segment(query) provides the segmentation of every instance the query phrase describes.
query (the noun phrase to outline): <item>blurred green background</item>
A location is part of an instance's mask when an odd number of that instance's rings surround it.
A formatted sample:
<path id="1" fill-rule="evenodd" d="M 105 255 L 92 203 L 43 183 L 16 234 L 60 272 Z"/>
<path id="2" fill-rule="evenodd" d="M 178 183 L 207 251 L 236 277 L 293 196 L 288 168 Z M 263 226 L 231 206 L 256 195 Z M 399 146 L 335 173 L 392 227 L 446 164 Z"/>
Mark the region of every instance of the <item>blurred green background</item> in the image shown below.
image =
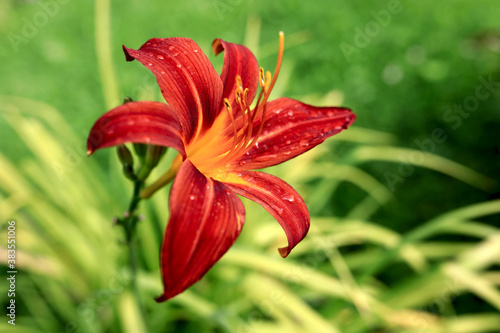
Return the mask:
<path id="1" fill-rule="evenodd" d="M 496 1 L 315 1 L 211 0 L 205 1 L 5 0 L 0 3 L 0 57 L 2 64 L 0 99 L 0 206 L 2 265 L 6 265 L 7 221 L 15 219 L 17 235 L 16 327 L 9 325 L 4 315 L 0 329 L 7 332 L 459 332 L 500 332 L 500 207 L 498 175 L 500 164 L 500 7 Z M 111 219 L 125 211 L 132 188 L 122 175 L 114 150 L 103 150 L 86 159 L 85 142 L 90 128 L 99 116 L 129 95 L 135 100 L 162 100 L 153 76 L 137 62 L 127 63 L 120 46 L 138 48 L 150 38 L 180 36 L 195 39 L 220 72 L 222 57 L 214 57 L 209 46 L 215 37 L 249 46 L 265 69 L 274 69 L 279 31 L 285 31 L 286 46 L 282 71 L 271 99 L 284 95 L 319 105 L 343 105 L 352 108 L 358 117 L 354 127 L 295 160 L 268 170 L 293 185 L 303 196 L 312 214 L 311 234 L 284 260 L 275 249 L 286 241 L 277 223 L 259 206 L 246 200 L 247 218 L 243 234 L 226 256 L 195 286 L 167 303 L 156 304 L 152 298 L 162 292 L 157 258 L 163 230 L 168 217 L 168 190 L 164 189 L 140 207 L 146 219 L 139 225 L 140 263 L 139 286 L 144 309 L 140 310 L 129 287 L 127 256 L 121 230 L 112 226 Z M 9 304 L 7 279 L 1 279 L 1 304 Z M 174 154 L 169 152 L 153 176 L 163 173 Z"/>

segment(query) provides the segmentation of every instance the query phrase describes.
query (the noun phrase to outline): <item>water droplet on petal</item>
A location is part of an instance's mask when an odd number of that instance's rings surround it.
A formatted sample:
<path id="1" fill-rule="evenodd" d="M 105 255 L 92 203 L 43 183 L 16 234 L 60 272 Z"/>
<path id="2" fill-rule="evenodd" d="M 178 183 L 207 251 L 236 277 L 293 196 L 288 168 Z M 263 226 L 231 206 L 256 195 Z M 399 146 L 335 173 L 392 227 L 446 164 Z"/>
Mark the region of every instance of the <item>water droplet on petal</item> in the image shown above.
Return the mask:
<path id="1" fill-rule="evenodd" d="M 239 165 L 242 166 L 246 164 L 246 161 L 243 160 L 239 162 Z M 241 177 L 241 174 L 240 175 Z"/>
<path id="2" fill-rule="evenodd" d="M 196 198 L 196 196 L 194 195 L 190 195 L 189 198 L 191 200 L 195 200 Z"/>
<path id="3" fill-rule="evenodd" d="M 148 66 L 153 66 L 153 64 L 152 63 L 148 63 Z"/>
<path id="4" fill-rule="evenodd" d="M 291 144 L 291 140 L 287 140 L 285 143 L 288 145 Z"/>
<path id="5" fill-rule="evenodd" d="M 173 50 L 174 48 L 174 46 L 169 46 L 168 48 L 169 50 Z"/>
<path id="6" fill-rule="evenodd" d="M 177 64 L 177 67 L 180 68 L 183 66 L 181 64 Z"/>
<path id="7" fill-rule="evenodd" d="M 293 110 L 292 112 L 291 110 L 287 112 L 288 116 L 293 116 Z"/>
<path id="8" fill-rule="evenodd" d="M 196 53 L 200 50 L 197 49 L 194 49 L 193 52 Z"/>
<path id="9" fill-rule="evenodd" d="M 156 58 L 161 60 L 165 58 L 161 55 L 156 55 Z"/>
<path id="10" fill-rule="evenodd" d="M 283 196 L 282 195 L 282 199 L 290 202 L 294 202 L 294 198 L 295 199 L 293 195 L 289 194 L 287 194 Z"/>
<path id="11" fill-rule="evenodd" d="M 279 214 L 277 215 L 281 215 L 282 214 L 284 209 L 280 207 L 274 206 L 275 207 L 271 207 Z"/>
<path id="12" fill-rule="evenodd" d="M 299 146 L 301 147 L 305 147 L 309 146 L 309 144 L 308 140 L 300 140 L 299 142 Z"/>

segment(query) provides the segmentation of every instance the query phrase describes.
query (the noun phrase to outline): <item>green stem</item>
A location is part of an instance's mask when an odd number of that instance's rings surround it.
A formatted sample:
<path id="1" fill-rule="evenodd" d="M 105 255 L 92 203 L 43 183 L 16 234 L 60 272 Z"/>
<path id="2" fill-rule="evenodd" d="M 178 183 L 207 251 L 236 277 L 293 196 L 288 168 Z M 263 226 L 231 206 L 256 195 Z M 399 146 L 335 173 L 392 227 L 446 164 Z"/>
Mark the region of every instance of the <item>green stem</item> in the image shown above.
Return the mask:
<path id="1" fill-rule="evenodd" d="M 130 287 L 132 290 L 136 299 L 137 304 L 141 312 L 142 317 L 145 319 L 145 312 L 141 298 L 139 288 L 137 283 L 138 261 L 138 247 L 136 235 L 136 228 L 139 218 L 136 211 L 141 200 L 140 191 L 144 183 L 140 180 L 136 180 L 134 183 L 134 189 L 131 201 L 130 202 L 126 216 L 122 219 L 119 220 L 119 224 L 123 226 L 125 234 L 126 244 L 128 248 L 129 262 L 131 276 L 130 277 Z M 145 324 L 148 321 L 144 320 Z"/>
<path id="2" fill-rule="evenodd" d="M 146 199 L 148 198 L 158 190 L 170 182 L 174 179 L 176 175 L 178 170 L 177 169 L 173 169 L 171 168 L 152 184 L 145 188 L 140 192 L 140 198 Z"/>

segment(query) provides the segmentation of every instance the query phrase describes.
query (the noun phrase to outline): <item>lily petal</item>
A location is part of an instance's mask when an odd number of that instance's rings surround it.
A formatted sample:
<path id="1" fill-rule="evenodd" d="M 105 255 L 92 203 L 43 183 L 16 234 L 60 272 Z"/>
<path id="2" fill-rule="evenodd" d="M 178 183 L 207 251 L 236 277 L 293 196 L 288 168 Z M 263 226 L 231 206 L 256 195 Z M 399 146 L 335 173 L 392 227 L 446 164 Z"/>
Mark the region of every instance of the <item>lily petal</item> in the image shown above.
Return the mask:
<path id="1" fill-rule="evenodd" d="M 245 214 L 244 206 L 232 190 L 222 183 L 207 178 L 197 170 L 190 160 L 185 160 L 180 169 L 172 186 L 170 197 L 170 216 L 161 252 L 161 267 L 164 286 L 164 293 L 156 300 L 159 302 L 164 301 L 178 294 L 199 280 L 222 256 L 232 245 L 240 233 L 244 222 Z"/>
<path id="2" fill-rule="evenodd" d="M 356 117 L 349 109 L 337 107 L 314 107 L 289 98 L 280 98 L 267 103 L 267 110 L 266 117 L 262 132 L 253 148 L 238 159 L 232 162 L 232 169 L 241 170 L 259 169 L 279 164 L 297 156 L 311 149 L 328 138 L 342 131 L 352 124 Z M 258 116 L 253 128 L 258 128 L 261 121 Z"/>
<path id="3" fill-rule="evenodd" d="M 288 247 L 279 248 L 279 252 L 282 257 L 286 257 L 295 246 L 304 238 L 308 231 L 310 224 L 310 218 L 308 210 L 302 198 L 292 187 L 282 180 L 269 174 L 253 171 L 245 171 L 237 173 L 229 173 L 225 175 L 223 182 L 233 189 L 235 193 L 254 201 L 264 207 L 280 224 L 284 230 L 288 240 Z"/>
<path id="4" fill-rule="evenodd" d="M 243 88 L 249 88 L 247 97 L 249 104 L 254 98 L 257 90 L 259 75 L 259 70 L 258 63 L 254 55 L 249 49 L 242 45 L 226 42 L 220 39 L 215 39 L 212 44 L 212 48 L 215 55 L 217 55 L 224 50 L 224 59 L 221 77 L 224 87 L 223 97 L 228 98 L 233 110 L 235 110 L 237 116 L 241 116 L 239 104 L 235 102 L 236 80 L 237 75 L 241 77 Z M 222 103 L 220 107 L 221 108 L 225 107 Z"/>
<path id="5" fill-rule="evenodd" d="M 144 143 L 170 147 L 174 148 L 184 156 L 186 156 L 181 134 L 181 130 L 178 119 L 173 109 L 167 105 L 159 102 L 142 101 L 140 102 L 131 102 L 123 104 L 109 111 L 99 118 L 91 129 L 87 143 L 88 155 L 92 154 L 97 149 L 104 148 L 126 143 Z"/>
<path id="6" fill-rule="evenodd" d="M 186 38 L 154 38 L 145 43 L 139 50 L 130 49 L 123 46 L 127 61 L 138 60 L 155 75 L 164 97 L 167 103 L 178 112 L 185 138 L 188 143 L 199 130 L 208 128 L 214 121 L 220 110 L 223 88 L 222 81 L 207 57 L 193 40 Z"/>

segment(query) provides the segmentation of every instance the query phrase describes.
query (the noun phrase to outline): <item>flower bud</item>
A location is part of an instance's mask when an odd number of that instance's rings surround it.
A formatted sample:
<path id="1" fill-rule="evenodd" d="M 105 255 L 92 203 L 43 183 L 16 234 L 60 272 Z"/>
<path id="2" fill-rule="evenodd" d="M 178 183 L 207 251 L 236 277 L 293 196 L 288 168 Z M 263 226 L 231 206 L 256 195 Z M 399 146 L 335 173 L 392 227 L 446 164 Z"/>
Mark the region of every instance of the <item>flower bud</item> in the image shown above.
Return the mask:
<path id="1" fill-rule="evenodd" d="M 141 169 L 138 174 L 138 179 L 144 180 L 148 177 L 150 173 L 157 165 L 166 151 L 166 147 L 154 145 L 147 145 L 147 151 L 145 155 Z"/>
<path id="2" fill-rule="evenodd" d="M 133 158 L 128 148 L 124 145 L 121 145 L 117 146 L 117 154 L 119 159 L 122 164 L 123 168 L 123 172 L 126 177 L 132 180 L 134 180 L 137 178 L 134 172 L 133 167 Z"/>
<path id="3" fill-rule="evenodd" d="M 147 144 L 138 143 L 134 143 L 133 145 L 135 153 L 142 159 L 143 158 L 144 158 L 147 152 L 148 146 Z"/>

